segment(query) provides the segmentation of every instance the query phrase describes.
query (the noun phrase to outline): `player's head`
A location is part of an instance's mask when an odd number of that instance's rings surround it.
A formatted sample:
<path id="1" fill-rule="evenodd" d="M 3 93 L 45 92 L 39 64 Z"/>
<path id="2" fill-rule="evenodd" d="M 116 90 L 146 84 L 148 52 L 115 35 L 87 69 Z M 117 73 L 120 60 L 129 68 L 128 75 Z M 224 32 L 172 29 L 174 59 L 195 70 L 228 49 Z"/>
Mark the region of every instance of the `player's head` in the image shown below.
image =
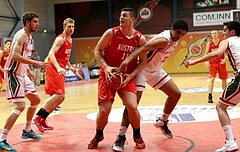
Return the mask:
<path id="1" fill-rule="evenodd" d="M 73 34 L 75 26 L 74 27 L 75 21 L 71 18 L 67 18 L 63 21 L 63 25 L 64 31 L 66 34 L 71 34 L 69 35 Z"/>
<path id="2" fill-rule="evenodd" d="M 217 30 L 212 30 L 211 32 L 211 36 L 214 40 L 215 39 L 219 38 L 219 31 Z"/>
<path id="3" fill-rule="evenodd" d="M 13 41 L 9 39 L 7 40 L 6 40 L 4 44 L 6 45 L 4 46 L 7 51 L 9 50 L 12 42 Z"/>
<path id="4" fill-rule="evenodd" d="M 240 23 L 237 21 L 231 21 L 223 23 L 224 27 L 223 28 L 224 32 L 223 33 L 224 38 L 227 38 L 233 36 L 240 36 Z"/>
<path id="5" fill-rule="evenodd" d="M 28 29 L 29 27 L 30 32 L 34 32 L 37 31 L 39 24 L 39 15 L 37 13 L 30 11 L 27 12 L 26 11 L 22 17 L 22 21 L 25 28 L 27 26 Z"/>
<path id="6" fill-rule="evenodd" d="M 188 31 L 188 26 L 187 22 L 181 19 L 178 19 L 174 21 L 171 26 L 171 35 L 174 41 L 176 41 L 183 37 Z"/>
<path id="7" fill-rule="evenodd" d="M 124 26 L 125 25 L 129 26 L 130 24 L 130 26 L 134 24 L 135 20 L 135 12 L 133 8 L 127 7 L 126 8 L 122 8 L 121 11 L 120 17 L 119 18 L 120 26 Z"/>

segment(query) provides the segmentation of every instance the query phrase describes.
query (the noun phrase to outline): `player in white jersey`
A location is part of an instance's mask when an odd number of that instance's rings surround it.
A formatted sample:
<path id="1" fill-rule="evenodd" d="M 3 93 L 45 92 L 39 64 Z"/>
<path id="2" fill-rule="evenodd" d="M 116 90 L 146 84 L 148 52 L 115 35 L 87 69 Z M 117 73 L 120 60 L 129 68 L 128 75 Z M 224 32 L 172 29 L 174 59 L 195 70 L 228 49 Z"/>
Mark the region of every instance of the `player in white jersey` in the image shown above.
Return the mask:
<path id="1" fill-rule="evenodd" d="M 227 108 L 230 106 L 236 106 L 240 101 L 240 37 L 239 39 L 240 33 L 240 23 L 236 21 L 232 21 L 224 23 L 223 32 L 224 40 L 220 42 L 219 47 L 217 50 L 195 60 L 189 60 L 185 61 L 184 65 L 187 67 L 206 61 L 208 61 L 211 59 L 216 58 L 220 56 L 224 53 L 226 52 L 231 59 L 233 68 L 235 70 L 235 74 L 233 79 L 232 80 L 226 87 L 219 98 L 219 101 L 217 105 L 216 104 L 216 109 L 218 113 L 219 120 L 224 131 L 225 135 L 225 140 L 226 138 L 225 145 L 221 148 L 216 150 L 216 152 L 236 151 L 239 149 L 234 137 L 231 125 L 231 121 L 229 116 L 227 112 Z"/>
<path id="2" fill-rule="evenodd" d="M 41 137 L 40 135 L 35 133 L 31 128 L 31 121 L 37 107 L 40 102 L 40 99 L 36 92 L 33 83 L 29 78 L 34 78 L 34 76 L 29 69 L 28 64 L 32 64 L 45 68 L 49 65 L 47 63 L 30 59 L 33 46 L 33 42 L 31 34 L 37 31 L 39 24 L 39 17 L 37 13 L 31 12 L 27 12 L 23 15 L 22 19 L 24 27 L 16 33 L 13 39 L 8 58 L 4 68 L 4 75 L 6 82 L 6 89 L 7 101 L 12 103 L 14 107 L 10 115 L 6 120 L 4 127 L 0 135 L 0 151 L 9 151 L 14 152 L 17 150 L 11 147 L 6 141 L 8 133 L 13 126 L 19 116 L 25 108 L 25 96 L 30 100 L 30 104 L 27 110 L 26 121 L 21 137 L 24 139 L 31 138 L 38 141 Z"/>
<path id="3" fill-rule="evenodd" d="M 135 79 L 135 83 L 137 91 L 137 98 L 139 103 L 142 93 L 145 89 L 145 82 L 147 82 L 150 86 L 156 90 L 159 89 L 165 93 L 168 97 L 165 103 L 164 111 L 161 117 L 157 119 L 157 120 L 154 124 L 157 128 L 161 129 L 162 133 L 168 137 L 168 138 L 172 138 L 173 135 L 167 126 L 169 116 L 173 110 L 181 96 L 181 92 L 180 91 L 172 80 L 170 76 L 161 68 L 166 59 L 170 56 L 177 44 L 178 40 L 184 36 L 188 31 L 188 25 L 184 20 L 180 20 L 180 19 L 173 22 L 170 30 L 166 30 L 157 35 L 152 37 L 146 44 L 137 49 L 124 60 L 120 67 L 120 69 L 123 73 L 127 70 L 127 66 L 129 62 L 141 53 L 145 53 L 149 52 L 148 56 L 148 60 L 146 65 L 143 70 L 139 73 Z M 118 147 L 119 150 L 123 150 L 123 145 L 120 137 L 125 135 L 127 128 L 129 124 L 127 110 L 125 109 L 123 114 L 123 118 L 118 138 L 115 142 L 113 146 Z M 123 86 L 126 84 L 123 82 Z"/>

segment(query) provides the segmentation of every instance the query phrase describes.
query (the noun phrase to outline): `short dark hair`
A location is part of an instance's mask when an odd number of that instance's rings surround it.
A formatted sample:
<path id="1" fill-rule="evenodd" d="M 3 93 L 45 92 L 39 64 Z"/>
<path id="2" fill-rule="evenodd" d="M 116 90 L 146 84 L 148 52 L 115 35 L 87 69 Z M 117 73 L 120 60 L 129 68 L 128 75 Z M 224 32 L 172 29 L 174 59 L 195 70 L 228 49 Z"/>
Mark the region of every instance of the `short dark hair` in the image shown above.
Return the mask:
<path id="1" fill-rule="evenodd" d="M 230 31 L 233 30 L 235 31 L 236 36 L 240 36 L 240 23 L 237 21 L 230 21 L 228 22 L 224 22 L 223 25 L 227 27 Z"/>
<path id="2" fill-rule="evenodd" d="M 6 40 L 4 44 L 8 43 L 6 42 L 11 42 L 12 44 L 12 40 L 8 39 L 9 40 Z"/>
<path id="3" fill-rule="evenodd" d="M 186 34 L 188 32 L 189 28 L 187 22 L 181 19 L 179 19 L 175 20 L 172 24 L 172 27 L 174 30 L 179 29 L 186 30 Z"/>
<path id="4" fill-rule="evenodd" d="M 126 8 L 122 8 L 121 11 L 121 12 L 124 11 L 129 11 L 130 13 L 129 14 L 131 15 L 129 16 L 135 18 L 135 13 L 134 9 L 129 7 L 124 7 Z"/>
<path id="5" fill-rule="evenodd" d="M 32 22 L 31 21 L 32 19 L 36 17 L 37 18 L 39 18 L 39 15 L 37 13 L 30 11 L 27 12 L 26 11 L 22 17 L 22 21 L 24 26 L 26 26 L 26 21 Z"/>

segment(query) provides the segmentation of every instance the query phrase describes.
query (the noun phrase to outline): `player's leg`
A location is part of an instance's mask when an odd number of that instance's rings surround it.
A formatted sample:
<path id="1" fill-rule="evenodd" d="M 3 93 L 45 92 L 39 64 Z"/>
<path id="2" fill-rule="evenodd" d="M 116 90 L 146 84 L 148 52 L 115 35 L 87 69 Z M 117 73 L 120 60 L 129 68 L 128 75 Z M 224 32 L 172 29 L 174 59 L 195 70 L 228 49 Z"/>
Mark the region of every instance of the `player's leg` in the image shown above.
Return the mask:
<path id="1" fill-rule="evenodd" d="M 230 106 L 236 106 L 240 101 L 239 102 L 240 96 L 240 90 L 236 88 L 239 88 L 239 84 L 240 74 L 235 75 L 235 79 L 231 81 L 227 87 L 224 90 L 221 95 L 219 99 L 219 102 L 216 107 L 218 114 L 219 120 L 225 134 L 226 142 L 225 140 L 225 145 L 221 148 L 216 150 L 216 152 L 225 151 L 234 151 L 238 150 L 238 146 L 235 140 L 232 129 L 231 124 L 231 120 L 227 112 L 227 108 Z"/>
<path id="2" fill-rule="evenodd" d="M 105 101 L 101 102 L 97 105 L 99 106 L 99 110 L 96 120 L 96 133 L 94 137 L 90 142 L 88 145 L 88 149 L 93 149 L 98 147 L 98 143 L 104 139 L 103 131 L 108 122 L 108 117 L 112 107 L 112 102 L 114 101 L 110 100 Z"/>
<path id="3" fill-rule="evenodd" d="M 113 145 L 113 150 L 118 151 L 123 151 L 124 149 L 124 145 L 126 140 L 126 136 L 125 135 L 127 131 L 128 127 L 130 123 L 129 121 L 128 112 L 126 108 L 124 110 L 121 124 L 118 136 Z M 135 84 L 137 92 L 137 104 L 139 104 L 142 94 L 143 90 L 145 90 L 145 83 L 146 79 L 144 74 L 141 72 L 136 76 L 135 80 Z"/>
<path id="4" fill-rule="evenodd" d="M 140 131 L 140 114 L 137 108 L 137 97 L 135 93 L 133 92 L 126 92 L 120 96 L 128 112 L 129 122 L 130 122 L 133 129 L 133 135 L 134 141 L 136 144 L 136 148 L 141 149 L 145 148 L 145 144 L 142 138 Z"/>
<path id="5" fill-rule="evenodd" d="M 53 127 L 48 125 L 46 121 L 47 118 L 54 109 L 64 101 L 65 95 L 63 94 L 55 94 L 53 95 L 46 100 L 44 104 L 39 110 L 34 117 L 32 123 L 33 121 L 33 124 L 37 127 L 39 131 L 43 133 L 45 129 L 46 130 L 53 130 Z"/>
<path id="6" fill-rule="evenodd" d="M 168 96 L 165 102 L 163 113 L 156 121 L 154 124 L 157 128 L 160 128 L 163 134 L 169 138 L 171 138 L 173 137 L 172 133 L 169 129 L 167 123 L 168 125 L 168 119 L 173 110 L 177 104 L 181 96 L 181 92 L 176 85 L 172 80 L 170 80 L 159 89 L 162 91 Z"/>
<path id="7" fill-rule="evenodd" d="M 213 103 L 213 96 L 212 96 L 214 85 L 215 79 L 218 69 L 219 64 L 218 63 L 214 64 L 216 63 L 210 63 L 209 70 L 209 77 L 208 92 L 208 103 Z"/>

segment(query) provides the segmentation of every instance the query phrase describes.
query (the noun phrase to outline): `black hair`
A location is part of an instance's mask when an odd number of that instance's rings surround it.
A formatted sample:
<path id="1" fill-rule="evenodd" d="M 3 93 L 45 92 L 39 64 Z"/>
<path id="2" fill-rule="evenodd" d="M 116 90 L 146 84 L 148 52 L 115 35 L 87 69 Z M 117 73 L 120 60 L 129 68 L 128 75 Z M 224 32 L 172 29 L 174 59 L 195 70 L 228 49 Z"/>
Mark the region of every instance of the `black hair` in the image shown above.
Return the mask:
<path id="1" fill-rule="evenodd" d="M 11 42 L 13 41 L 9 39 L 7 40 L 6 40 L 4 44 L 8 43 L 6 42 Z"/>
<path id="2" fill-rule="evenodd" d="M 188 32 L 189 28 L 187 22 L 181 19 L 179 19 L 175 20 L 172 24 L 172 27 L 174 30 L 179 29 L 186 30 L 186 34 Z"/>
<path id="3" fill-rule="evenodd" d="M 237 21 L 230 21 L 228 22 L 224 22 L 223 25 L 227 27 L 230 31 L 233 30 L 235 31 L 236 36 L 240 36 L 240 23 Z"/>
<path id="4" fill-rule="evenodd" d="M 129 16 L 135 18 L 135 12 L 133 8 L 127 7 L 126 8 L 122 8 L 121 11 L 121 12 L 124 11 L 129 11 L 130 13 L 129 14 L 131 15 Z"/>

